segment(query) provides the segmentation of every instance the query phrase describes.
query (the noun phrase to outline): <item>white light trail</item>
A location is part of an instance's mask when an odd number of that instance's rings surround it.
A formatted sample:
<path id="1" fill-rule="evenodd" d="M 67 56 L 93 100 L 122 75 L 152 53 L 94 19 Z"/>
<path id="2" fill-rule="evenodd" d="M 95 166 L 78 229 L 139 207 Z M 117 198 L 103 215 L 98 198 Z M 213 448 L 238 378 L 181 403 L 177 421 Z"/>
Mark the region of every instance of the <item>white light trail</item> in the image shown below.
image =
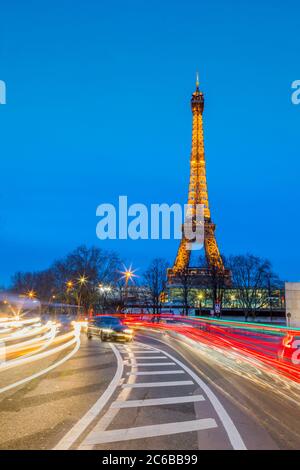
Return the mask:
<path id="1" fill-rule="evenodd" d="M 44 325 L 41 324 L 40 318 L 33 318 L 35 319 L 17 320 L 6 319 L 0 323 L 0 372 L 3 373 L 13 368 L 20 367 L 20 371 L 23 366 L 45 359 L 66 350 L 66 354 L 64 357 L 50 366 L 37 372 L 14 383 L 1 388 L 0 393 L 2 393 L 46 373 L 69 359 L 72 355 L 76 353 L 80 346 L 80 335 L 81 325 L 76 322 L 72 322 L 72 330 L 58 336 L 59 324 L 55 322 L 49 321 Z M 11 325 L 12 332 L 8 334 L 6 325 Z M 1 338 L 1 330 L 7 335 Z M 71 352 L 67 352 L 70 347 L 74 347 Z"/>
<path id="2" fill-rule="evenodd" d="M 46 368 L 41 370 L 40 371 L 14 383 L 9 385 L 2 388 L 0 388 L 0 394 L 7 391 L 12 389 L 18 386 L 24 385 L 24 384 L 45 374 L 51 371 L 61 365 L 72 357 L 79 350 L 80 344 L 80 330 L 78 330 L 75 334 L 75 345 L 74 349 L 70 352 L 63 358 Z"/>

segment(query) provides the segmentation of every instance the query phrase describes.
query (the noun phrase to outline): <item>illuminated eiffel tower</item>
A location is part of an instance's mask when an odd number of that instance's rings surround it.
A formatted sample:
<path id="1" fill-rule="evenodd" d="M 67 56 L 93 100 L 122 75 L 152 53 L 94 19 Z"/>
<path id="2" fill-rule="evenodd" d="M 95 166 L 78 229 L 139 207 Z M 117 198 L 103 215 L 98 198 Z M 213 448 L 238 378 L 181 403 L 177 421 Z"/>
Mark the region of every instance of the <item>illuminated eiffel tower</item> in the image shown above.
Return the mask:
<path id="1" fill-rule="evenodd" d="M 215 225 L 212 221 L 210 212 L 207 187 L 206 168 L 203 131 L 203 120 L 202 116 L 204 107 L 204 96 L 199 87 L 199 79 L 197 73 L 196 84 L 196 89 L 191 98 L 191 107 L 193 116 L 192 127 L 192 144 L 190 160 L 190 176 L 188 198 L 188 204 L 195 215 L 197 203 L 203 205 L 204 211 L 204 245 L 207 268 L 190 267 L 190 263 L 191 251 L 189 247 L 191 241 L 186 239 L 183 233 L 173 268 L 168 270 L 168 281 L 171 282 L 183 272 L 188 270 L 189 274 L 195 278 L 195 283 L 200 276 L 203 281 L 203 276 L 213 273 L 223 274 L 225 278 L 230 279 L 230 272 L 224 267 L 215 236 Z"/>

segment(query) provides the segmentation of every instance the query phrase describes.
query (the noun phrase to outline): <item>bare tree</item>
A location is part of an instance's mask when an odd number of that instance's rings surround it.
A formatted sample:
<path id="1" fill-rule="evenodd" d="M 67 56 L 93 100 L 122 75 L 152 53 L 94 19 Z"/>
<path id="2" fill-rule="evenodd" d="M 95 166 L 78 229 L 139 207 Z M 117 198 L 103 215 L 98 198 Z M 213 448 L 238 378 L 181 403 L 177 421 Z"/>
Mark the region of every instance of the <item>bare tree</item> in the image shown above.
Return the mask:
<path id="1" fill-rule="evenodd" d="M 80 246 L 61 260 L 55 262 L 51 269 L 56 273 L 56 279 L 60 282 L 64 282 L 69 278 L 75 279 L 84 276 L 92 282 L 105 283 L 109 283 L 113 281 L 115 277 L 115 272 L 120 264 L 120 260 L 117 254 L 113 252 L 107 252 L 101 249 L 94 247 L 89 248 L 85 246 Z"/>
<path id="2" fill-rule="evenodd" d="M 95 247 L 80 246 L 64 258 L 56 261 L 49 269 L 41 272 L 31 273 L 16 273 L 12 280 L 12 290 L 22 294 L 32 290 L 40 300 L 49 302 L 50 298 L 55 294 L 56 299 L 69 304 L 75 303 L 78 307 L 82 307 L 86 311 L 98 305 L 100 295 L 99 284 L 109 285 L 114 284 L 117 270 L 120 266 L 121 262 L 117 254 L 113 252 L 107 252 Z"/>
<path id="3" fill-rule="evenodd" d="M 18 272 L 12 277 L 11 286 L 11 290 L 20 294 L 25 295 L 31 292 L 37 297 L 41 300 L 48 301 L 55 292 L 55 281 L 54 274 L 50 269 L 42 271 L 34 272 Z"/>
<path id="4" fill-rule="evenodd" d="M 184 268 L 177 273 L 176 274 L 176 278 L 177 278 L 180 285 L 180 296 L 182 301 L 183 307 L 183 314 L 187 316 L 188 316 L 190 304 L 190 291 L 193 284 L 193 278 L 190 273 L 188 268 Z"/>
<path id="5" fill-rule="evenodd" d="M 237 290 L 237 299 L 244 310 L 246 321 L 250 313 L 254 318 L 256 314 L 256 310 L 270 305 L 270 293 L 273 288 L 279 286 L 280 282 L 278 276 L 273 272 L 271 262 L 265 259 L 262 259 L 250 254 L 245 255 L 232 256 L 228 259 L 227 266 L 231 269 L 233 285 Z"/>
<path id="6" fill-rule="evenodd" d="M 206 258 L 201 256 L 199 259 L 200 268 L 201 266 L 207 270 L 207 274 L 203 278 L 203 286 L 209 289 L 211 294 L 210 294 L 213 305 L 213 311 L 216 312 L 216 304 L 219 303 L 221 308 L 224 294 L 224 290 L 226 287 L 226 278 L 223 271 L 216 266 L 208 266 Z M 222 257 L 224 265 L 227 264 L 223 256 Z"/>
<path id="7" fill-rule="evenodd" d="M 78 306 L 82 306 L 85 311 L 96 306 L 99 299 L 99 284 L 112 284 L 115 279 L 115 273 L 120 265 L 120 260 L 117 254 L 111 252 L 107 252 L 96 247 L 89 248 L 85 246 L 80 246 L 63 259 L 54 263 L 51 269 L 54 271 L 60 292 L 64 290 L 67 300 L 74 300 Z"/>
<path id="8" fill-rule="evenodd" d="M 166 276 L 168 264 L 166 260 L 159 258 L 155 258 L 151 263 L 144 275 L 146 286 L 149 290 L 150 296 L 152 303 L 152 309 L 154 314 L 160 312 L 161 308 L 161 303 L 160 296 L 165 287 L 166 283 Z"/>

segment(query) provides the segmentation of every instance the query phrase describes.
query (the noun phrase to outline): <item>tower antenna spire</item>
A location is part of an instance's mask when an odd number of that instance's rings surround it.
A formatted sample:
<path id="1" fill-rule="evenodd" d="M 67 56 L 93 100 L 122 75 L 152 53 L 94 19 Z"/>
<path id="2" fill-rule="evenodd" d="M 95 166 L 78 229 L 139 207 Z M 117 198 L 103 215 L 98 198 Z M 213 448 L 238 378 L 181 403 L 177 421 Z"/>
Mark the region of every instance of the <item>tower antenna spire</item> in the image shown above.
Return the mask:
<path id="1" fill-rule="evenodd" d="M 199 88 L 199 72 L 196 72 L 196 89 L 198 92 Z"/>

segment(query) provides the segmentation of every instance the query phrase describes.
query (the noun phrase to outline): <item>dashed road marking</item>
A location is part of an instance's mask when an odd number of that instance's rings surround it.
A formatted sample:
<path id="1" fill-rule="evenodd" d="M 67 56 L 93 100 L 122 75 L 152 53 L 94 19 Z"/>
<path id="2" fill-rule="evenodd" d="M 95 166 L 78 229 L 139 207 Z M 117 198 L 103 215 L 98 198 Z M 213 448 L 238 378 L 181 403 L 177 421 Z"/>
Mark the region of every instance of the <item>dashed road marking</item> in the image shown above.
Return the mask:
<path id="1" fill-rule="evenodd" d="M 184 433 L 188 432 L 204 430 L 215 428 L 218 426 L 214 419 L 209 418 L 207 419 L 202 419 L 180 422 L 155 425 L 143 426 L 131 428 L 106 431 L 98 435 L 88 436 L 81 448 L 84 449 L 85 445 L 89 446 L 93 445 L 137 439 Z"/>
<path id="2" fill-rule="evenodd" d="M 138 349 L 140 350 L 131 351 L 135 353 L 151 354 L 155 353 L 155 351 L 148 350 L 148 348 L 145 352 L 143 349 Z M 128 349 L 125 350 L 124 348 L 121 352 L 125 354 L 126 353 L 128 353 Z"/>
<path id="3" fill-rule="evenodd" d="M 110 345 L 117 359 L 117 369 L 114 377 L 105 391 L 96 402 L 88 411 L 71 429 L 59 442 L 54 448 L 54 450 L 66 450 L 70 448 L 86 429 L 91 423 L 100 413 L 116 389 L 123 374 L 123 362 L 120 354 L 118 350 L 114 345 L 110 343 Z"/>
<path id="4" fill-rule="evenodd" d="M 135 359 L 137 360 L 142 359 L 150 360 L 157 359 L 167 359 L 166 357 L 161 355 L 152 356 L 148 357 L 150 356 L 139 356 L 135 355 Z M 127 360 L 130 358 L 128 357 L 123 358 L 126 360 Z"/>
<path id="5" fill-rule="evenodd" d="M 213 429 L 218 427 L 214 418 L 197 419 L 179 422 L 157 424 L 121 429 L 107 430 L 119 411 L 119 409 L 136 407 L 157 406 L 169 404 L 189 403 L 205 401 L 204 394 L 136 400 L 128 400 L 131 389 L 140 388 L 197 385 L 204 391 L 223 425 L 231 444 L 234 449 L 246 449 L 245 444 L 228 414 L 218 399 L 209 387 L 188 367 L 182 362 L 168 353 L 156 347 L 143 347 L 138 342 L 134 347 L 124 346 L 117 348 L 110 344 L 117 358 L 118 364 L 116 375 L 108 388 L 96 403 L 59 443 L 54 449 L 68 449 L 78 440 L 81 435 L 100 413 L 119 385 L 121 389 L 116 401 L 112 403 L 106 412 L 79 445 L 78 449 L 90 449 L 94 446 L 107 443 L 191 432 Z M 136 377 L 142 375 L 166 375 L 175 373 L 186 374 L 193 380 L 170 381 L 135 383 Z M 128 383 L 121 382 L 124 366 L 131 366 L 131 371 L 126 373 L 128 379 Z M 137 359 L 153 360 L 158 358 L 175 362 L 137 362 Z M 136 370 L 142 367 L 152 367 L 159 366 L 159 370 L 144 371 Z M 180 366 L 180 369 L 168 370 L 163 371 L 162 366 L 170 366 Z M 134 356 L 138 352 L 152 355 L 152 357 Z M 127 354 L 127 359 L 121 357 L 121 353 Z"/>
<path id="6" fill-rule="evenodd" d="M 126 375 L 136 375 L 134 376 L 141 375 L 160 375 L 179 374 L 185 374 L 185 371 L 176 369 L 176 370 L 155 371 L 149 371 L 131 372 L 127 372 Z"/>
<path id="7" fill-rule="evenodd" d="M 155 406 L 169 404 L 191 403 L 199 401 L 204 401 L 205 399 L 203 395 L 189 395 L 191 396 L 173 397 L 162 398 L 150 399 L 137 400 L 117 401 L 113 402 L 111 406 L 113 408 L 125 408 L 134 407 Z"/>
<path id="8" fill-rule="evenodd" d="M 179 386 L 183 386 L 192 385 L 195 383 L 192 381 L 188 380 L 182 381 L 175 381 L 159 382 L 137 383 L 131 384 L 127 383 L 122 385 L 122 388 L 143 388 L 160 387 Z"/>
<path id="9" fill-rule="evenodd" d="M 146 363 L 142 363 L 136 362 L 134 366 L 132 367 L 137 367 L 144 366 L 142 367 L 159 366 L 176 365 L 175 362 L 160 362 Z"/>
<path id="10" fill-rule="evenodd" d="M 199 386 L 206 394 L 214 408 L 220 419 L 225 429 L 232 446 L 234 450 L 247 450 L 246 446 L 241 436 L 229 415 L 217 397 L 207 384 L 194 372 L 182 362 L 171 355 L 165 351 L 160 350 L 159 348 L 154 348 L 158 351 L 162 352 L 168 357 L 173 360 L 189 374 Z M 167 344 L 164 341 L 157 339 L 155 340 L 165 345 Z"/>

